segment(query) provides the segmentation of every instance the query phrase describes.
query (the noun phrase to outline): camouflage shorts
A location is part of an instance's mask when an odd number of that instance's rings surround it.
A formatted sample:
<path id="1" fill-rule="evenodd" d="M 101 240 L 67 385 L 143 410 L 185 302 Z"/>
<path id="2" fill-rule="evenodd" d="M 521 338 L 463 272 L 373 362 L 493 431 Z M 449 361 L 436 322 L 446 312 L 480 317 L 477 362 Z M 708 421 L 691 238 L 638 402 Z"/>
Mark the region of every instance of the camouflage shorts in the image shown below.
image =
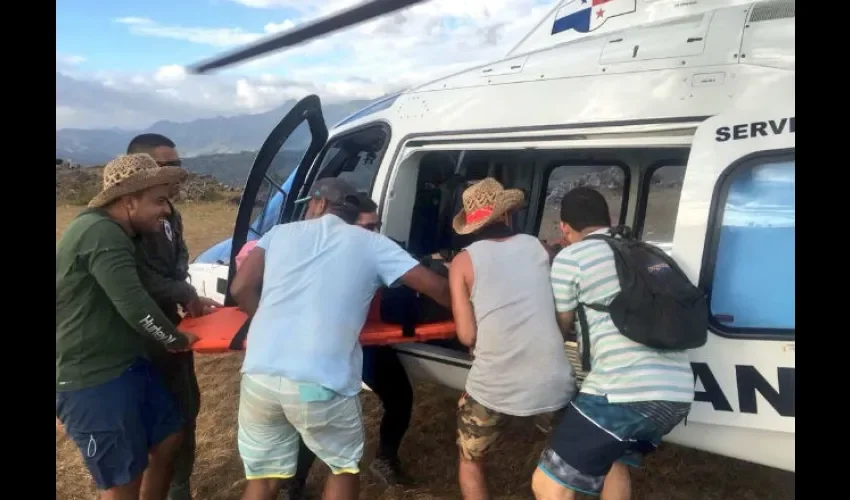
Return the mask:
<path id="1" fill-rule="evenodd" d="M 520 418 L 503 414 L 486 407 L 464 392 L 458 402 L 457 417 L 458 436 L 457 443 L 461 453 L 466 460 L 480 460 L 484 457 L 488 450 L 499 438 L 504 424 L 510 419 Z M 538 415 L 533 418 L 538 428 L 545 433 L 549 431 L 561 412 L 557 412 Z"/>

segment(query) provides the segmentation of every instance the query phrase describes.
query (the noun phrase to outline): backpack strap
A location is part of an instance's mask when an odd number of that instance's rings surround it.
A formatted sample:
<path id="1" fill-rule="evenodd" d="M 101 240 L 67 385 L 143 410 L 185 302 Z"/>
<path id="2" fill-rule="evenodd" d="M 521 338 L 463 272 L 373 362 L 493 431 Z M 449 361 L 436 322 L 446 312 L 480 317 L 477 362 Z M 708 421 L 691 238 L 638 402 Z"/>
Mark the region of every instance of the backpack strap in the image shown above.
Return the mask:
<path id="1" fill-rule="evenodd" d="M 586 304 L 579 303 L 576 309 L 576 313 L 581 330 L 581 345 L 582 351 L 580 354 L 582 369 L 589 372 L 591 363 L 590 360 L 590 351 L 589 328 L 586 316 L 585 309 Z"/>
<path id="2" fill-rule="evenodd" d="M 582 309 L 581 313 L 579 313 L 579 316 L 583 317 L 586 324 L 586 317 L 584 312 L 582 308 L 586 307 L 599 312 L 609 312 L 609 307 L 599 304 L 580 303 L 578 309 Z M 611 245 L 610 240 L 614 240 L 614 236 L 611 234 L 591 234 L 593 235 L 586 236 L 583 240 L 589 240 L 587 239 L 605 241 L 609 243 L 609 247 Z"/>
<path id="3" fill-rule="evenodd" d="M 600 312 L 608 312 L 610 307 L 599 304 L 592 304 L 579 302 L 576 313 L 581 328 L 582 342 L 582 352 L 581 354 L 582 366 L 585 371 L 590 371 L 590 349 L 589 324 L 587 320 L 585 307 Z M 624 238 L 629 238 L 631 233 L 626 226 L 611 229 L 608 234 L 594 234 L 586 236 L 583 240 L 598 240 L 605 241 L 612 247 L 611 240 L 615 239 L 615 235 L 619 235 Z"/>

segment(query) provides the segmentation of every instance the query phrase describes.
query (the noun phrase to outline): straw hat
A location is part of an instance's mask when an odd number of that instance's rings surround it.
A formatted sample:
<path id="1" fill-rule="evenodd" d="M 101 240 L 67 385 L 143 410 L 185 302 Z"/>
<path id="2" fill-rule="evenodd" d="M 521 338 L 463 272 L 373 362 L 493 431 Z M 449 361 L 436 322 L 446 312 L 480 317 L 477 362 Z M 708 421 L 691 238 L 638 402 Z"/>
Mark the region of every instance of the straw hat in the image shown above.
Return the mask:
<path id="1" fill-rule="evenodd" d="M 105 166 L 103 174 L 103 190 L 91 200 L 88 206 L 92 208 L 100 208 L 123 196 L 140 192 L 155 186 L 170 184 L 176 184 L 185 180 L 188 176 L 188 172 L 181 167 L 160 167 L 152 157 L 147 154 L 142 153 L 117 156 Z"/>
<path id="2" fill-rule="evenodd" d="M 463 209 L 454 217 L 452 225 L 457 234 L 469 234 L 493 222 L 507 212 L 521 205 L 524 201 L 524 193 L 517 189 L 504 189 L 501 183 L 492 178 L 488 177 L 467 188 L 462 194 Z"/>

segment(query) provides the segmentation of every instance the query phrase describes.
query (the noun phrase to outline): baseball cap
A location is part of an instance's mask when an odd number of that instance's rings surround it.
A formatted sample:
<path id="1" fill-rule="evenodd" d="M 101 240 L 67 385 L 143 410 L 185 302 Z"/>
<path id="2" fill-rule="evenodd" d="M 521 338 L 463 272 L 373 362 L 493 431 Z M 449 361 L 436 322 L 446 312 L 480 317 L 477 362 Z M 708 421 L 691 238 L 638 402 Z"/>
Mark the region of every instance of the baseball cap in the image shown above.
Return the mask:
<path id="1" fill-rule="evenodd" d="M 296 204 L 304 203 L 312 199 L 325 199 L 329 204 L 337 206 L 347 206 L 353 208 L 359 208 L 361 204 L 359 195 L 356 189 L 346 181 L 335 177 L 322 178 L 315 183 L 310 190 L 309 195 L 295 201 Z"/>

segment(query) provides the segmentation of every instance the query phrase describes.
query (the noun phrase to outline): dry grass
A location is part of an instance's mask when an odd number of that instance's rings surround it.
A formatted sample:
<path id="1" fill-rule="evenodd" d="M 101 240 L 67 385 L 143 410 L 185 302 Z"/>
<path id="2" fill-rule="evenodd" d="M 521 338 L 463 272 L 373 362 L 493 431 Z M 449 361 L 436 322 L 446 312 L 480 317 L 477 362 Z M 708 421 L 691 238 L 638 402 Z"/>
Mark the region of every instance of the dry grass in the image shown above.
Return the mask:
<path id="1" fill-rule="evenodd" d="M 634 498 L 648 500 L 795 499 L 793 474 L 666 444 L 647 463 L 647 468 L 634 473 Z M 197 370 L 202 393 L 202 407 L 198 424 L 198 449 L 193 482 L 194 496 L 199 500 L 239 499 L 244 488 L 242 467 L 236 448 L 236 415 L 241 354 L 234 354 L 197 357 Z M 362 476 L 362 500 L 452 500 L 460 498 L 456 475 L 456 451 L 454 443 L 456 393 L 430 384 L 420 384 L 416 386 L 413 422 L 401 450 L 402 459 L 418 484 L 408 489 L 393 489 L 378 485 L 367 473 Z M 529 480 L 544 439 L 538 431 L 520 427 L 512 427 L 494 455 L 490 469 L 493 491 L 497 499 L 506 500 L 530 499 Z M 228 236 L 235 216 L 235 206 L 218 203 L 198 203 L 181 206 L 186 228 L 187 243 L 193 255 Z M 95 498 L 95 490 L 83 465 L 79 452 L 67 438 L 56 433 L 56 498 L 65 500 L 90 499 Z M 365 460 L 367 464 L 373 455 L 381 410 L 376 397 L 369 392 L 362 395 L 368 439 Z M 57 240 L 67 224 L 81 208 L 77 207 L 57 207 Z M 316 495 L 328 470 L 318 462 L 310 478 L 310 487 Z"/>

